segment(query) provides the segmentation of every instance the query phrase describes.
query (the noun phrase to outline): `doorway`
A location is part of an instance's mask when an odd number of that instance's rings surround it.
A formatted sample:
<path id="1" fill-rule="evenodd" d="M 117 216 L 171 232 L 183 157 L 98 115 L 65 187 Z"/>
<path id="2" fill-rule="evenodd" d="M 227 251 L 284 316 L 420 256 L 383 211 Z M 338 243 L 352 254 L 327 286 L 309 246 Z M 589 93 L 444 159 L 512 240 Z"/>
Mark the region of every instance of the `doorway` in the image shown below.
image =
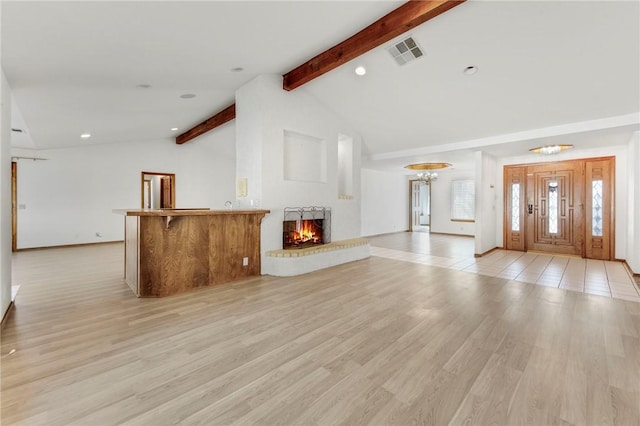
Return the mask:
<path id="1" fill-rule="evenodd" d="M 431 222 L 431 201 L 430 184 L 423 180 L 410 180 L 410 201 L 411 205 L 410 212 L 410 232 L 430 232 Z"/>
<path id="2" fill-rule="evenodd" d="M 18 211 L 17 198 L 17 161 L 11 161 L 11 193 L 12 225 L 12 252 L 17 252 L 17 226 L 18 216 L 17 209 Z"/>
<path id="3" fill-rule="evenodd" d="M 614 256 L 614 225 L 613 221 L 614 179 L 614 157 L 608 157 L 537 164 L 509 166 L 504 167 L 505 197 L 505 248 L 509 250 L 530 251 L 539 251 L 558 254 L 573 255 L 594 259 L 612 260 Z"/>
<path id="4" fill-rule="evenodd" d="M 175 174 L 169 173 L 148 172 L 144 171 L 141 174 L 141 207 L 144 209 L 154 209 L 175 208 Z"/>

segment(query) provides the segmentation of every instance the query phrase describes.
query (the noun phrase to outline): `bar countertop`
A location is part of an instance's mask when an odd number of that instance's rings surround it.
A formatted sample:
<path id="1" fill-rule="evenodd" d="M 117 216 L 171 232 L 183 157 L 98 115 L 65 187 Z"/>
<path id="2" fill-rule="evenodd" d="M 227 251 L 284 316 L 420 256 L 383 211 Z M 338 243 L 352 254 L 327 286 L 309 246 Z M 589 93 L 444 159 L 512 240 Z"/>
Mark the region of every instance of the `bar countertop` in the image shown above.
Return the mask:
<path id="1" fill-rule="evenodd" d="M 260 214 L 262 215 L 270 213 L 270 210 L 261 210 L 257 209 L 243 210 L 228 209 L 222 210 L 213 210 L 205 208 L 178 208 L 174 209 L 114 209 L 112 213 L 120 214 L 126 216 L 158 216 L 162 217 L 173 216 L 206 216 L 229 215 L 245 215 Z"/>

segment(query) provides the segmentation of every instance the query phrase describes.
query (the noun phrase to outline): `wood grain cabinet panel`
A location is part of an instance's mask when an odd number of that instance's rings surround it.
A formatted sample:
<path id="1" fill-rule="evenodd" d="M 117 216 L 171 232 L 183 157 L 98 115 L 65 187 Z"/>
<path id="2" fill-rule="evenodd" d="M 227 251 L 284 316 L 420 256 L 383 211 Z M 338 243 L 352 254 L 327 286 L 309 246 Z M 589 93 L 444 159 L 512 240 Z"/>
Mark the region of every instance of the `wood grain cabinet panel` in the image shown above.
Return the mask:
<path id="1" fill-rule="evenodd" d="M 208 210 L 188 211 L 184 214 L 177 210 L 172 212 L 170 217 L 166 211 L 161 211 L 157 214 L 150 214 L 157 211 L 127 211 L 126 230 L 125 279 L 139 297 L 163 297 L 196 289 L 229 282 L 260 274 L 260 226 L 262 219 L 269 211 L 263 210 L 241 211 L 212 211 Z M 138 216 L 135 223 L 130 216 Z M 130 229 L 137 224 L 137 232 Z M 137 278 L 131 275 L 137 272 Z"/>

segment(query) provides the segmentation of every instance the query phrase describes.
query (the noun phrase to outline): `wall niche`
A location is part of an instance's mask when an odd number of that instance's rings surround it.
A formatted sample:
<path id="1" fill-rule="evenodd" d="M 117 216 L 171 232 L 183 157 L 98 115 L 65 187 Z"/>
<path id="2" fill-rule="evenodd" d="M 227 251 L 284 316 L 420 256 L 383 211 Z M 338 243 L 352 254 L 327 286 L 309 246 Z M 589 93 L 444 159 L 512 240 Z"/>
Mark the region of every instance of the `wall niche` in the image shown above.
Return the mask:
<path id="1" fill-rule="evenodd" d="M 353 199 L 353 138 L 344 134 L 340 134 L 338 138 L 338 195 L 340 199 Z"/>
<path id="2" fill-rule="evenodd" d="M 307 182 L 327 183 L 327 145 L 325 140 L 311 136 L 288 130 L 284 130 L 283 165 L 284 180 Z"/>

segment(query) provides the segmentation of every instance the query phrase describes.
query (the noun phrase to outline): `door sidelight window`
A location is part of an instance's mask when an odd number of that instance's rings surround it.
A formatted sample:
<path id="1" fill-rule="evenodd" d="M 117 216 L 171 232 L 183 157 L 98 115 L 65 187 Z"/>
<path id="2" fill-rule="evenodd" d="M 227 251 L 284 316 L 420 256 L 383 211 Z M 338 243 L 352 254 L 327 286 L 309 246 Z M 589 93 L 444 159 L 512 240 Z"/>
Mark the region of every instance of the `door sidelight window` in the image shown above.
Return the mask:
<path id="1" fill-rule="evenodd" d="M 512 186 L 511 211 L 512 209 L 511 222 L 511 231 L 520 231 L 520 183 L 513 183 Z"/>
<path id="2" fill-rule="evenodd" d="M 558 181 L 550 181 L 548 185 L 548 230 L 549 234 L 558 234 Z"/>
<path id="3" fill-rule="evenodd" d="M 602 209 L 603 193 L 603 180 L 592 180 L 592 236 L 603 236 L 603 213 Z"/>

